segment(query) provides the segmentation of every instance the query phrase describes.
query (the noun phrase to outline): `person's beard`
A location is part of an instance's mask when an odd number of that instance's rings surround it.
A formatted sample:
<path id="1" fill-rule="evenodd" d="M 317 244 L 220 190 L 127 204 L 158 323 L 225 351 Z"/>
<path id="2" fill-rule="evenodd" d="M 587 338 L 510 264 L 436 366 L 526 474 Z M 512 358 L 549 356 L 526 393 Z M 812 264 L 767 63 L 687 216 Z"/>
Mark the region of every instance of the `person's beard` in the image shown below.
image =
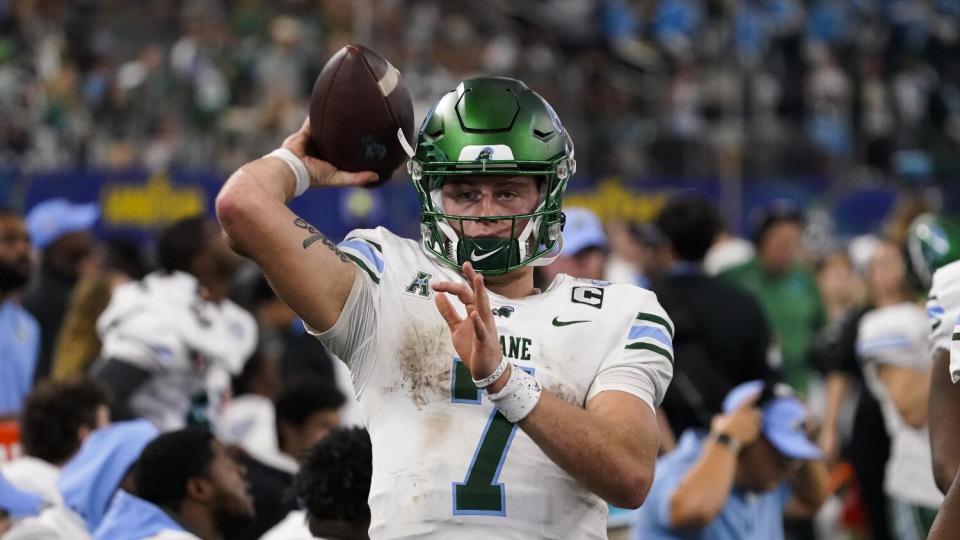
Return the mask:
<path id="1" fill-rule="evenodd" d="M 220 500 L 215 509 L 215 522 L 218 524 L 220 531 L 224 538 L 230 538 L 235 536 L 242 531 L 253 521 L 254 517 L 252 513 L 247 512 L 238 504 L 234 504 L 229 500 L 229 496 L 220 496 Z"/>
<path id="2" fill-rule="evenodd" d="M 30 278 L 29 262 L 22 261 L 18 264 L 4 259 L 0 259 L 0 292 L 4 293 L 19 289 L 26 285 Z"/>

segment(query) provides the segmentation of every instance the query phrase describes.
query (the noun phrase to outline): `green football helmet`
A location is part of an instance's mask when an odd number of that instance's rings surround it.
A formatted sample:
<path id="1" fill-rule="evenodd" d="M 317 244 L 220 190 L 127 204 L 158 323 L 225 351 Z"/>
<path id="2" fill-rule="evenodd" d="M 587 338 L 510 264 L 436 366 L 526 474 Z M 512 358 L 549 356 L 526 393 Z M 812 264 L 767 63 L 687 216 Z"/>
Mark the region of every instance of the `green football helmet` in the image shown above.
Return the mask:
<path id="1" fill-rule="evenodd" d="M 911 223 L 907 238 L 907 250 L 912 270 L 920 281 L 924 288 L 929 288 L 931 284 L 933 273 L 941 267 L 960 259 L 960 224 L 955 220 L 947 216 L 934 214 L 921 214 Z"/>
<path id="2" fill-rule="evenodd" d="M 555 258 L 562 246 L 563 215 L 561 209 L 563 192 L 576 167 L 572 141 L 549 104 L 520 81 L 501 77 L 483 77 L 465 81 L 439 99 L 427 115 L 419 131 L 416 150 L 409 149 L 408 171 L 419 198 L 423 249 L 443 262 L 458 269 L 469 260 L 478 272 L 487 275 L 504 274 L 526 265 L 543 265 Z M 532 214 L 474 217 L 448 214 L 444 209 L 440 188 L 447 177 L 464 175 L 492 175 L 531 176 L 538 180 L 539 202 Z M 512 223 L 510 238 L 471 238 L 463 234 L 463 222 L 508 220 Z M 528 220 L 524 227 L 520 227 L 522 220 Z"/>

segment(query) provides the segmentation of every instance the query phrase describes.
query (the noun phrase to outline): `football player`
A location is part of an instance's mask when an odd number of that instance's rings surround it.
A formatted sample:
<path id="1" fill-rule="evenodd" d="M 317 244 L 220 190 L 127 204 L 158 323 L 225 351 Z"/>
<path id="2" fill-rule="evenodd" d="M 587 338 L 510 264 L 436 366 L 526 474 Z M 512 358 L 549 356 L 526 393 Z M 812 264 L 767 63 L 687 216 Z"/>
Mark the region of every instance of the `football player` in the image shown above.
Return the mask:
<path id="1" fill-rule="evenodd" d="M 232 175 L 217 198 L 217 213 L 235 249 L 259 262 L 280 296 L 303 318 L 309 330 L 349 364 L 374 448 L 370 498 L 372 538 L 418 537 L 497 538 L 606 538 L 606 502 L 634 509 L 642 503 L 652 481 L 658 439 L 655 411 L 672 377 L 672 324 L 652 293 L 634 286 L 558 276 L 545 291 L 533 288 L 533 266 L 546 264 L 562 250 L 562 197 L 575 168 L 573 143 L 549 104 L 517 79 L 487 77 L 465 81 L 439 99 L 422 124 L 408 167 L 420 204 L 421 241 L 403 239 L 383 228 L 353 231 L 338 245 L 285 207 L 297 191 L 298 179 L 308 172 L 311 187 L 356 186 L 377 180 L 373 172 L 349 173 L 305 154 L 310 142 L 308 122 L 271 155 L 244 165 Z"/>
<path id="2" fill-rule="evenodd" d="M 927 307 L 927 312 L 931 324 L 930 347 L 934 363 L 931 379 L 928 413 L 934 475 L 938 488 L 947 495 L 928 538 L 950 538 L 960 526 L 960 485 L 956 484 L 958 464 L 960 460 L 960 433 L 954 427 L 955 414 L 960 413 L 960 386 L 952 384 L 960 379 L 960 285 L 960 233 L 960 223 L 946 216 L 927 214 L 917 218 L 911 225 L 908 237 L 908 251 L 914 271 L 922 283 L 930 286 Z"/>

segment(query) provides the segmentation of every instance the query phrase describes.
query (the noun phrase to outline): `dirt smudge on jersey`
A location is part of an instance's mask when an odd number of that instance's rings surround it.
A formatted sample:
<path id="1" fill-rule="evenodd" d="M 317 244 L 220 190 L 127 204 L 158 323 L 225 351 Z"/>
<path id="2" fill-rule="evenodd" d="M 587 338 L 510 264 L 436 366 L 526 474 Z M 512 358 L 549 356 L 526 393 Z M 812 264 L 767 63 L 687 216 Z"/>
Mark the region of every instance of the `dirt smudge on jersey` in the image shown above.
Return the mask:
<path id="1" fill-rule="evenodd" d="M 583 400 L 579 397 L 578 393 L 574 388 L 554 379 L 547 381 L 541 384 L 547 390 L 566 402 L 577 407 L 583 408 L 584 406 Z"/>
<path id="2" fill-rule="evenodd" d="M 446 412 L 427 414 L 424 419 L 425 431 L 425 435 L 423 442 L 424 452 L 428 452 L 436 448 L 449 438 L 449 430 L 452 420 L 452 416 Z"/>
<path id="3" fill-rule="evenodd" d="M 430 324 L 422 320 L 405 322 L 400 332 L 401 340 L 395 360 L 400 369 L 401 378 L 395 383 L 383 389 L 384 394 L 401 391 L 407 394 L 419 411 L 429 403 L 441 399 L 449 400 L 451 383 L 452 362 L 455 355 L 450 335 L 448 329 L 438 317 L 437 324 Z"/>
<path id="4" fill-rule="evenodd" d="M 559 379 L 556 375 L 567 373 L 577 360 L 569 352 L 545 344 L 541 349 L 538 359 L 540 366 L 536 375 L 543 388 L 547 390 L 569 404 L 583 408 L 586 393 L 578 391 L 575 384 Z"/>

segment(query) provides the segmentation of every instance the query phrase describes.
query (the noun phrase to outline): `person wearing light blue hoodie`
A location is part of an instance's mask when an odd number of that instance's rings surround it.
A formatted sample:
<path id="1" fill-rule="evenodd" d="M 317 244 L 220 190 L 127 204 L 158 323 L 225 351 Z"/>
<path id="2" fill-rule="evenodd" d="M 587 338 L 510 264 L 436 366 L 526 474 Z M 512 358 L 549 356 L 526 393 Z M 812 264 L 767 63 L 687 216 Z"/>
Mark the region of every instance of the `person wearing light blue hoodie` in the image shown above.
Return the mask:
<path id="1" fill-rule="evenodd" d="M 133 492 L 120 490 L 102 522 L 93 535 L 94 540 L 221 540 L 235 537 L 254 517 L 254 508 L 243 466 L 236 462 L 225 447 L 207 429 L 193 427 L 162 434 L 143 449 L 133 475 Z"/>
<path id="2" fill-rule="evenodd" d="M 93 540 L 137 540 L 144 539 L 167 540 L 194 540 L 198 537 L 188 532 L 176 521 L 161 508 L 122 489 L 117 492 L 105 517 L 93 535 Z"/>
<path id="3" fill-rule="evenodd" d="M 43 510 L 39 516 L 26 519 L 16 524 L 5 536 L 5 540 L 90 540 L 92 532 L 100 525 L 115 494 L 128 475 L 129 470 L 139 457 L 144 447 L 159 434 L 157 429 L 145 419 L 115 423 L 92 433 L 84 442 L 80 450 L 63 468 L 58 484 L 63 503 Z"/>

